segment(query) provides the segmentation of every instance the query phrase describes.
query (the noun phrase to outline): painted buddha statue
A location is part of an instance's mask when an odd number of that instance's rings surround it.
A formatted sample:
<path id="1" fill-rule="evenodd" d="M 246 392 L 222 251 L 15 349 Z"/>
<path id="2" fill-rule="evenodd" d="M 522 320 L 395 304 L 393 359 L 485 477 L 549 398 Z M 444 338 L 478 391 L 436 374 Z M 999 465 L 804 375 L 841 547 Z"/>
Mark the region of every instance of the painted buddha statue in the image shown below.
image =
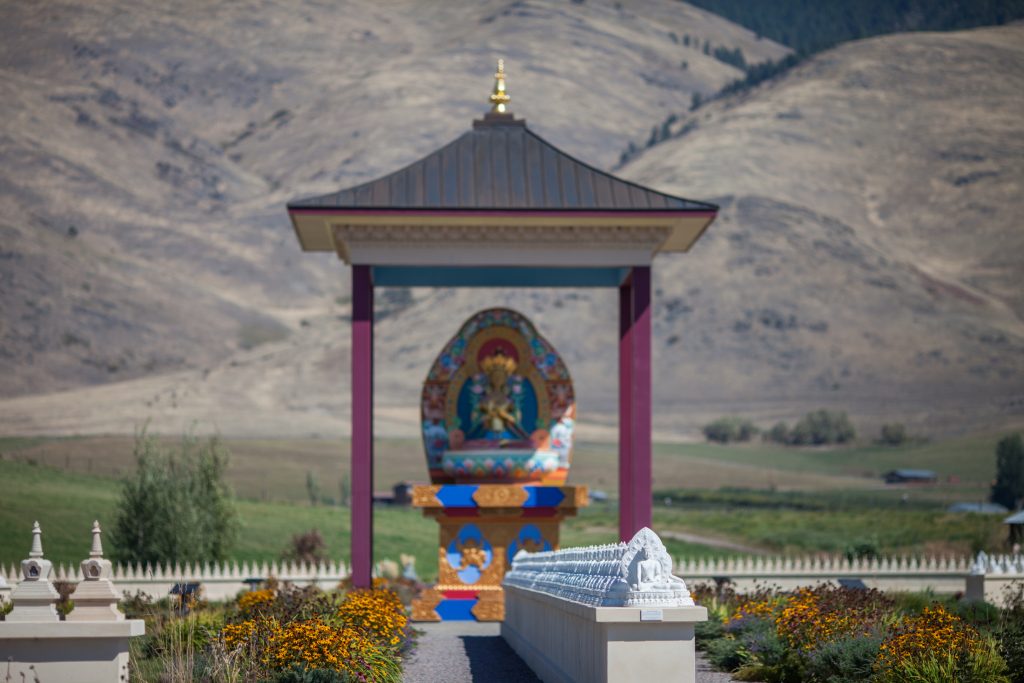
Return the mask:
<path id="1" fill-rule="evenodd" d="M 575 417 L 572 382 L 561 358 L 523 315 L 507 309 L 489 309 L 472 316 L 442 350 L 424 384 L 422 407 L 423 438 L 431 477 L 435 483 L 472 482 L 525 482 L 563 484 L 568 471 Z"/>
<path id="2" fill-rule="evenodd" d="M 504 446 L 516 441 L 528 441 L 530 437 L 520 425 L 522 412 L 515 399 L 522 393 L 522 377 L 514 375 L 517 365 L 514 359 L 506 355 L 502 348 L 498 347 L 494 353 L 481 361 L 480 366 L 486 378 L 486 386 L 475 385 L 471 388 L 472 396 L 477 397 L 476 404 L 472 411 L 473 421 L 466 435 L 467 441 L 482 440 L 492 445 Z"/>

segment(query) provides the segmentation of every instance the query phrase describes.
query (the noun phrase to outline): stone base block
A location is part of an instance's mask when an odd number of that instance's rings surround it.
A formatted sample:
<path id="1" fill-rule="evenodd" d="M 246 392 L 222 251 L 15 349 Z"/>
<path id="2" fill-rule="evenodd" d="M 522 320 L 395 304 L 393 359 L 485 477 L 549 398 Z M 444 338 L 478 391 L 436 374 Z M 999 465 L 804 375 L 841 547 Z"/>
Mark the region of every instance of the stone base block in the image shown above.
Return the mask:
<path id="1" fill-rule="evenodd" d="M 142 620 L 91 622 L 0 622 L 0 662 L 5 676 L 9 662 L 11 680 L 38 680 L 44 683 L 55 681 L 73 681 L 77 683 L 118 683 L 129 680 L 129 638 L 144 635 L 145 626 Z"/>

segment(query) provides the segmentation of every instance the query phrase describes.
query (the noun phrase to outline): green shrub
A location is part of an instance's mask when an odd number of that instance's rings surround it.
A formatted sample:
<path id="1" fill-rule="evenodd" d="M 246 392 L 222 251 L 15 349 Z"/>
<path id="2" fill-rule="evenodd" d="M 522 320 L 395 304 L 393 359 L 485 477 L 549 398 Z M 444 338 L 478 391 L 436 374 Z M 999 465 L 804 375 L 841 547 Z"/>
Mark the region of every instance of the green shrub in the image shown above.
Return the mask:
<path id="1" fill-rule="evenodd" d="M 1012 683 L 1024 683 L 1024 622 L 1006 624 L 998 628 L 994 634 L 998 644 L 998 652 L 1006 663 L 1009 671 L 1009 676 Z"/>
<path id="2" fill-rule="evenodd" d="M 845 412 L 834 412 L 821 409 L 808 413 L 796 423 L 790 433 L 789 442 L 794 445 L 817 445 L 840 444 L 853 441 L 856 435 L 854 429 Z"/>
<path id="3" fill-rule="evenodd" d="M 1024 683 L 1024 581 L 1014 581 L 1004 590 L 1003 601 L 1005 607 L 1000 614 L 1000 624 L 994 634 L 998 642 L 998 649 L 1000 654 L 1007 663 L 1010 673 L 1010 678 L 1013 683 Z"/>
<path id="4" fill-rule="evenodd" d="M 1002 620 L 1003 611 L 994 605 L 983 601 L 972 601 L 962 600 L 953 602 L 950 606 L 950 611 L 955 614 L 969 624 L 981 630 L 990 631 L 998 627 Z"/>
<path id="5" fill-rule="evenodd" d="M 874 663 L 878 655 L 882 639 L 877 636 L 857 636 L 826 643 L 808 656 L 806 669 L 809 679 L 823 683 L 850 683 L 870 680 Z"/>
<path id="6" fill-rule="evenodd" d="M 708 440 L 719 443 L 728 443 L 738 441 L 743 442 L 748 441 L 759 432 L 758 428 L 749 420 L 742 418 L 729 416 L 716 419 L 703 427 L 703 433 Z"/>
<path id="7" fill-rule="evenodd" d="M 225 615 L 219 612 L 195 611 L 186 616 L 171 619 L 164 623 L 159 633 L 156 634 L 152 645 L 156 653 L 167 653 L 177 650 L 188 649 L 195 653 L 199 653 L 210 644 L 225 623 Z"/>
<path id="8" fill-rule="evenodd" d="M 741 641 L 732 637 L 727 637 L 714 640 L 707 644 L 706 651 L 709 662 L 717 669 L 727 671 L 733 671 L 740 667 L 747 659 L 747 654 Z"/>
<path id="9" fill-rule="evenodd" d="M 713 618 L 709 611 L 709 620 L 695 623 L 695 646 L 699 649 L 706 650 L 711 641 L 722 638 L 725 634 L 724 626 L 721 622 Z"/>
<path id="10" fill-rule="evenodd" d="M 972 683 L 1009 683 L 1011 679 L 1007 675 L 1007 666 L 990 640 L 985 640 L 983 644 L 964 656 L 960 656 L 955 652 L 935 652 L 925 657 L 908 659 L 898 666 L 880 672 L 876 677 L 877 683 L 948 683 L 962 681 Z"/>
<path id="11" fill-rule="evenodd" d="M 788 426 L 785 422 L 781 421 L 775 424 L 765 435 L 767 440 L 777 443 L 784 444 L 788 444 L 790 437 L 790 431 Z"/>
<path id="12" fill-rule="evenodd" d="M 844 555 L 848 560 L 852 561 L 856 559 L 874 559 L 880 557 L 877 539 L 867 541 L 861 541 L 849 544 L 844 551 Z"/>
<path id="13" fill-rule="evenodd" d="M 304 669 L 296 665 L 286 671 L 277 673 L 273 679 L 273 683 L 349 683 L 353 680 L 347 674 L 329 669 Z"/>
<path id="14" fill-rule="evenodd" d="M 124 480 L 112 540 L 113 558 L 125 563 L 151 564 L 224 560 L 237 532 L 236 514 L 231 493 L 223 479 L 229 458 L 227 450 L 216 436 L 202 442 L 190 434 L 183 437 L 179 449 L 166 449 L 144 430 L 136 436 L 134 448 L 136 471 Z"/>
<path id="15" fill-rule="evenodd" d="M 909 438 L 905 426 L 901 423 L 882 424 L 878 441 L 879 444 L 887 446 L 898 446 L 903 445 L 908 442 Z"/>

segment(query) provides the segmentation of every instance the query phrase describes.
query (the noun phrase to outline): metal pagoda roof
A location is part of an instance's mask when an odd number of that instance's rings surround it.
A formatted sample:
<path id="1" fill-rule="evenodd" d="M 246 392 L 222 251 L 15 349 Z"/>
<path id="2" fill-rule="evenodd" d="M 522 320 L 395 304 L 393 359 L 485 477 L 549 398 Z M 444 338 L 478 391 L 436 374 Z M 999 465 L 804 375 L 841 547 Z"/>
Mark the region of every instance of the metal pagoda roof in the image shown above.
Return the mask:
<path id="1" fill-rule="evenodd" d="M 687 251 L 717 215 L 717 205 L 677 197 L 615 177 L 557 149 L 503 109 L 508 97 L 457 139 L 404 168 L 362 185 L 288 203 L 289 214 L 303 251 L 335 251 L 346 263 L 372 265 L 377 285 L 494 286 L 617 286 L 630 266 L 649 265 L 655 253 Z M 503 92 L 503 69 L 499 73 Z"/>

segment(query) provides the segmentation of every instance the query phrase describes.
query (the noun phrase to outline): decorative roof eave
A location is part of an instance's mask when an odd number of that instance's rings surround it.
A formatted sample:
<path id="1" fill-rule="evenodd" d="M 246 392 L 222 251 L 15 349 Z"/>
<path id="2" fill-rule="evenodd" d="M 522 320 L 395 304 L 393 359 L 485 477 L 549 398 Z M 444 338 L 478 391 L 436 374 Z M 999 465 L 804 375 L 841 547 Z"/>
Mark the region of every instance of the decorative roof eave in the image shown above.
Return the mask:
<path id="1" fill-rule="evenodd" d="M 656 253 L 687 251 L 714 219 L 718 206 L 675 196 L 622 179 L 580 160 L 548 143 L 506 110 L 509 101 L 503 63 L 500 59 L 490 100 L 493 109 L 458 138 L 409 165 L 365 183 L 323 195 L 294 200 L 287 205 L 291 221 L 304 251 L 334 251 L 348 264 L 412 266 L 595 267 L 611 268 L 649 264 Z"/>
<path id="2" fill-rule="evenodd" d="M 657 252 L 687 252 L 716 217 L 716 210 L 568 210 L 392 209 L 337 209 L 289 207 L 289 215 L 303 251 L 334 252 L 346 263 L 415 265 L 420 264 L 444 265 L 440 253 L 457 266 L 471 255 L 477 265 L 509 265 L 525 260 L 521 265 L 570 265 L 569 251 L 577 250 L 588 255 L 583 261 L 595 265 L 639 265 L 649 262 Z"/>

